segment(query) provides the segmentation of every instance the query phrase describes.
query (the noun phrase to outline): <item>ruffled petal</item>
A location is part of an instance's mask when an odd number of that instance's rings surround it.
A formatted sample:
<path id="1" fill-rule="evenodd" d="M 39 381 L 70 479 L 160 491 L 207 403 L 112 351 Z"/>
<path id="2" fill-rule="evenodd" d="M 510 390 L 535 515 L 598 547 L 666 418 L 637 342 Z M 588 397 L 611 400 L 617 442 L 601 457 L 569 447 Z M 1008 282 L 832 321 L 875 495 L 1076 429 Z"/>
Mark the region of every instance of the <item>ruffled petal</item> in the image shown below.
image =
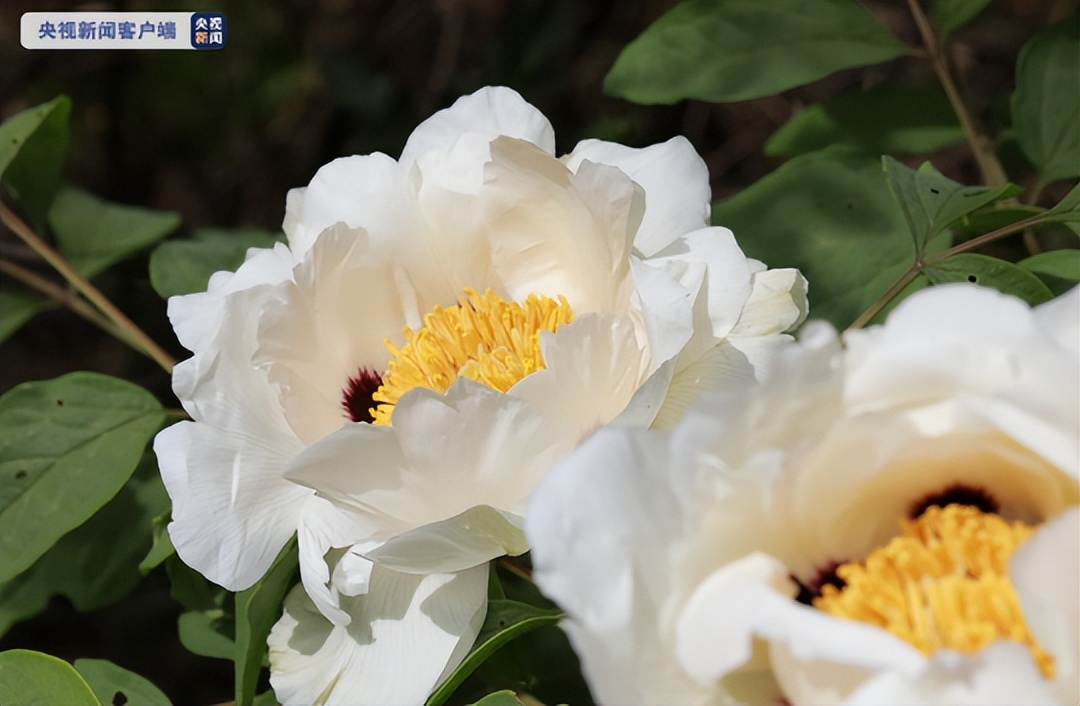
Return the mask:
<path id="1" fill-rule="evenodd" d="M 597 140 L 586 140 L 579 143 L 572 152 L 563 158 L 571 170 L 576 172 L 585 161 L 617 167 L 643 188 L 647 196 L 645 215 L 634 239 L 634 248 L 647 257 L 651 257 L 672 243 L 677 237 L 706 226 L 709 220 L 711 192 L 707 166 L 688 141 L 680 136 L 663 143 L 643 148 L 632 148 L 615 143 Z"/>
<path id="2" fill-rule="evenodd" d="M 1067 705 L 1070 701 L 1058 701 L 1027 654 L 1027 648 L 1020 644 L 1002 641 L 991 645 L 973 654 L 963 654 L 946 650 L 939 651 L 915 674 L 893 671 L 884 672 L 867 681 L 843 702 L 852 706 L 1004 706 L 1048 704 Z"/>
<path id="3" fill-rule="evenodd" d="M 643 205 L 641 190 L 617 169 L 591 164 L 574 173 L 532 144 L 502 137 L 491 143 L 491 161 L 487 167 L 485 188 L 477 203 L 483 214 L 483 226 L 491 251 L 491 266 L 513 299 L 522 300 L 530 294 L 565 296 L 577 313 L 595 311 L 618 313 L 628 308 L 632 287 L 628 269 L 632 237 L 641 217 Z"/>
<path id="4" fill-rule="evenodd" d="M 286 598 L 284 615 L 273 628 L 268 639 L 272 686 L 279 701 L 287 705 L 340 704 L 382 706 L 389 704 L 420 704 L 466 655 L 481 627 L 486 610 L 488 566 L 484 565 L 456 574 L 415 575 L 398 573 L 376 566 L 372 569 L 368 593 L 342 601 L 352 618 L 348 626 L 333 625 L 320 614 L 299 586 Z"/>
<path id="5" fill-rule="evenodd" d="M 245 438 L 207 425 L 184 421 L 176 424 L 159 433 L 153 442 L 162 477 L 173 503 L 169 535 L 180 558 L 212 581 L 232 591 L 244 590 L 261 578 L 295 530 L 313 495 L 311 490 L 283 481 L 284 464 L 296 447 L 281 437 L 256 435 Z"/>
<path id="6" fill-rule="evenodd" d="M 444 396 L 420 387 L 400 398 L 393 416 L 393 428 L 354 423 L 305 450 L 290 464 L 288 478 L 315 489 L 341 507 L 367 516 L 380 530 L 370 538 L 384 541 L 413 529 L 455 517 L 473 507 L 484 505 L 518 515 L 537 481 L 554 462 L 569 450 L 568 441 L 559 437 L 546 418 L 524 401 L 502 394 L 473 381 L 459 379 Z"/>
<path id="7" fill-rule="evenodd" d="M 554 132 L 549 121 L 542 113 L 526 101 L 514 90 L 504 87 L 486 87 L 471 94 L 460 98 L 449 108 L 439 111 L 418 125 L 409 138 L 402 152 L 400 162 L 406 169 L 426 154 L 440 152 L 469 134 L 475 134 L 489 142 L 502 135 L 531 142 L 549 154 L 554 155 Z"/>

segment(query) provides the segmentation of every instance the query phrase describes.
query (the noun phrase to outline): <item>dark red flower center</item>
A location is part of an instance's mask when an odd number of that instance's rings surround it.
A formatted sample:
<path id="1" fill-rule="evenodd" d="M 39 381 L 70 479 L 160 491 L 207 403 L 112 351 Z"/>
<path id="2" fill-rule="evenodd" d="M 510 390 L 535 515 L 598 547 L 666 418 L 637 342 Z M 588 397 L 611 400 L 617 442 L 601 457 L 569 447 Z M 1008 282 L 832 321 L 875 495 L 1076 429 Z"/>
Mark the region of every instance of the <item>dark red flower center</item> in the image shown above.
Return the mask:
<path id="1" fill-rule="evenodd" d="M 345 416 L 354 422 L 372 423 L 374 417 L 371 410 L 374 406 L 373 396 L 382 384 L 382 379 L 379 374 L 366 368 L 360 368 L 357 375 L 350 377 L 343 390 L 342 401 L 342 409 Z"/>
<path id="2" fill-rule="evenodd" d="M 951 504 L 971 506 L 986 514 L 997 514 L 1000 509 L 999 503 L 986 491 L 980 488 L 959 483 L 951 485 L 936 493 L 928 495 L 913 503 L 910 508 L 908 514 L 909 519 L 916 519 L 926 512 L 928 508 L 936 506 L 943 508 Z"/>

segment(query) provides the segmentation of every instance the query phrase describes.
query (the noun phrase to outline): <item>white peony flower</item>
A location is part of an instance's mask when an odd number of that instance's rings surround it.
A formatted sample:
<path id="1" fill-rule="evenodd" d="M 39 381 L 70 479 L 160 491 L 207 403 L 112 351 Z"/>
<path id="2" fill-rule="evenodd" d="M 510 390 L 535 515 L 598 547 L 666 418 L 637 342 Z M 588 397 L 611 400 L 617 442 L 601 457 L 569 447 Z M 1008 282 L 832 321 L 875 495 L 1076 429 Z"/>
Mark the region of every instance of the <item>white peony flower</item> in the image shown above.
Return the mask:
<path id="1" fill-rule="evenodd" d="M 1013 298 L 971 285 L 933 287 L 904 301 L 881 327 L 848 333 L 842 344 L 827 324 L 809 324 L 799 343 L 783 353 L 765 384 L 726 388 L 696 405 L 670 432 L 604 429 L 548 474 L 533 496 L 526 525 L 538 585 L 569 614 L 564 623 L 598 702 L 630 704 L 891 704 L 1078 703 L 1078 647 L 1078 467 L 1080 463 L 1080 290 L 1032 310 Z"/>
<path id="2" fill-rule="evenodd" d="M 290 192 L 284 226 L 290 245 L 252 252 L 237 272 L 215 274 L 207 293 L 170 299 L 170 315 L 182 343 L 194 352 L 174 372 L 174 389 L 193 419 L 162 431 L 154 445 L 174 507 L 170 535 L 182 560 L 229 589 L 242 589 L 258 579 L 293 532 L 298 532 L 304 592 L 295 592 L 270 640 L 275 689 L 286 701 L 364 701 L 324 654 L 335 653 L 338 665 L 388 664 L 380 649 L 401 649 L 428 670 L 399 701 L 420 701 L 469 646 L 484 616 L 487 560 L 527 550 L 521 528 L 526 499 L 549 467 L 602 424 L 658 425 L 677 418 L 705 377 L 759 376 L 805 312 L 805 281 L 794 270 L 769 270 L 742 255 L 729 230 L 708 227 L 709 189 L 705 165 L 683 138 L 641 149 L 588 140 L 562 159 L 554 158 L 554 135 L 545 117 L 508 88 L 488 88 L 462 99 L 417 127 L 398 161 L 381 154 L 341 158 L 321 168 L 307 188 Z M 386 613 L 384 588 L 418 578 L 424 576 L 407 611 Z M 411 635 L 370 639 L 378 622 L 380 631 L 415 630 Z M 375 687 L 364 692 L 373 704 L 391 698 Z M 348 680 L 374 679 L 351 667 Z"/>

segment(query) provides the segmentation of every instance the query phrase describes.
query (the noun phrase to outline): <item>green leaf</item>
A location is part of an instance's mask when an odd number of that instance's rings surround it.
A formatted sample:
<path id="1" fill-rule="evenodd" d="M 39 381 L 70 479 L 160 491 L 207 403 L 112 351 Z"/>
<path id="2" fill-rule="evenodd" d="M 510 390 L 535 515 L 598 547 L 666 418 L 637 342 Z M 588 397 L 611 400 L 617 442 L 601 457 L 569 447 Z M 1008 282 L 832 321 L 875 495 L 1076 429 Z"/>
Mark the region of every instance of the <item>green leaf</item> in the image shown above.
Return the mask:
<path id="1" fill-rule="evenodd" d="M 1080 24 L 1075 17 L 1055 25 L 1029 40 L 1022 49 L 1018 59 L 1015 92 L 1012 99 L 1012 118 L 1017 139 L 1023 152 L 1037 168 L 1044 183 L 1080 176 L 1080 91 L 1077 86 L 1080 75 Z"/>
<path id="2" fill-rule="evenodd" d="M 950 282 L 972 282 L 1015 296 L 1034 306 L 1050 300 L 1054 297 L 1049 288 L 1032 273 L 1018 266 L 1003 260 L 985 255 L 970 253 L 962 253 L 924 267 L 922 272 L 934 285 Z"/>
<path id="3" fill-rule="evenodd" d="M 69 140 L 68 122 L 71 109 L 71 100 L 65 96 L 59 96 L 52 101 L 16 114 L 0 125 L 0 171 L 3 181 L 23 206 L 35 226 L 40 229 L 44 226 L 46 212 L 60 184 L 60 176 Z"/>
<path id="4" fill-rule="evenodd" d="M 222 230 L 218 229 L 201 229 L 195 231 L 193 240 L 174 240 L 163 243 L 156 248 L 150 259 L 150 281 L 156 292 L 164 298 L 171 296 L 205 291 L 210 277 L 214 272 L 224 270 L 233 271 L 243 263 L 248 248 L 269 248 L 282 239 L 281 234 L 255 229 Z"/>
<path id="5" fill-rule="evenodd" d="M 104 704 L 124 704 L 132 706 L 172 706 L 167 696 L 148 680 L 107 660 L 93 659 L 79 659 L 74 662 L 74 667 L 90 686 L 100 702 Z"/>
<path id="6" fill-rule="evenodd" d="M 23 649 L 14 649 L 0 652 L 0 695 L 5 706 L 103 706 L 88 683 L 70 664 L 56 657 L 42 653 Z"/>
<path id="7" fill-rule="evenodd" d="M 119 261 L 153 244 L 177 228 L 180 222 L 179 214 L 106 202 L 91 194 L 72 188 L 66 188 L 56 195 L 48 214 L 48 220 L 56 238 L 60 251 L 83 276 L 91 277 Z"/>
<path id="8" fill-rule="evenodd" d="M 486 695 L 478 701 L 474 702 L 471 706 L 525 706 L 524 702 L 517 698 L 516 694 L 511 690 L 503 690 Z"/>
<path id="9" fill-rule="evenodd" d="M 1053 216 L 1054 222 L 1069 223 L 1076 223 L 1080 222 L 1080 183 L 1072 188 L 1061 201 L 1047 212 L 1047 215 Z"/>
<path id="10" fill-rule="evenodd" d="M 829 321 L 842 330 L 899 279 L 914 262 L 915 251 L 902 214 L 891 195 L 881 171 L 879 159 L 848 151 L 831 150 L 798 156 L 732 198 L 714 205 L 712 223 L 732 229 L 745 253 L 773 267 L 798 267 L 810 282 L 810 317 Z M 947 246 L 947 237 L 933 239 L 927 251 L 936 252 Z"/>
<path id="11" fill-rule="evenodd" d="M 10 390 L 0 400 L 0 484 L 0 583 L 8 581 L 29 567 L 61 537 L 90 518 L 117 493 L 134 471 L 149 440 L 161 425 L 165 416 L 159 402 L 142 388 L 122 380 L 95 373 L 77 372 L 50 381 L 25 383 Z"/>
<path id="12" fill-rule="evenodd" d="M 1017 266 L 1033 274 L 1048 287 L 1054 296 L 1060 296 L 1080 283 L 1080 250 L 1070 249 L 1060 249 L 1037 254 L 1018 262 Z"/>
<path id="13" fill-rule="evenodd" d="M 997 187 L 977 186 L 965 187 L 940 174 L 928 161 L 916 171 L 888 156 L 883 156 L 882 163 L 892 193 L 903 212 L 918 253 L 923 254 L 927 243 L 963 217 L 1002 197 L 1013 196 L 1020 192 L 1019 187 L 1009 184 Z"/>
<path id="14" fill-rule="evenodd" d="M 936 20 L 941 34 L 943 36 L 964 25 L 973 19 L 989 4 L 990 0 L 930 0 L 930 9 Z"/>
<path id="15" fill-rule="evenodd" d="M 237 653 L 236 642 L 229 636 L 235 628 L 232 617 L 220 608 L 206 611 L 191 611 L 181 614 L 178 620 L 178 628 L 179 638 L 184 647 L 194 654 L 219 659 L 233 660 Z"/>
<path id="16" fill-rule="evenodd" d="M 291 584 L 298 562 L 295 538 L 283 548 L 265 576 L 252 587 L 236 594 L 235 599 L 236 650 L 235 655 L 235 699 L 237 706 L 251 706 L 259 676 L 267 651 L 266 639 L 273 625 L 281 615 L 284 596 Z"/>
<path id="17" fill-rule="evenodd" d="M 1007 227 L 1024 220 L 1047 213 L 1046 209 L 1016 204 L 1005 207 L 994 207 L 984 208 L 969 214 L 956 221 L 953 226 L 958 234 L 971 237 L 984 234 Z"/>
<path id="18" fill-rule="evenodd" d="M 500 647 L 519 636 L 542 627 L 556 624 L 563 615 L 559 610 L 542 608 L 510 600 L 490 600 L 488 606 L 487 616 L 470 653 L 445 681 L 433 693 L 426 702 L 427 706 L 441 706 L 467 677 Z"/>
<path id="19" fill-rule="evenodd" d="M 173 554 L 164 561 L 170 584 L 170 596 L 187 609 L 195 611 L 220 609 L 224 606 L 227 596 L 231 595 L 223 588 L 209 581 L 199 573 L 185 564 L 178 555 Z"/>
<path id="20" fill-rule="evenodd" d="M 171 512 L 167 511 L 152 519 L 152 544 L 146 555 L 139 564 L 138 571 L 144 576 L 176 553 L 167 530 L 168 525 L 171 520 Z"/>
<path id="21" fill-rule="evenodd" d="M 33 616 L 45 608 L 50 597 L 58 594 L 66 596 L 79 611 L 95 610 L 111 604 L 128 594 L 142 579 L 137 565 L 151 544 L 152 519 L 170 505 L 152 454 L 146 453 L 131 478 L 112 500 L 83 524 L 65 535 L 30 568 L 7 583 L 0 585 L 0 634 L 5 633 L 14 622 Z"/>
<path id="22" fill-rule="evenodd" d="M 51 302 L 12 280 L 6 278 L 0 281 L 0 342 L 4 341 L 35 315 L 40 312 L 54 306 Z"/>
<path id="23" fill-rule="evenodd" d="M 798 113 L 773 134 L 764 146 L 765 155 L 786 156 L 807 153 L 836 144 L 856 147 L 869 154 L 926 153 L 963 140 L 964 134 L 943 91 L 938 86 L 883 83 L 866 91 L 850 90 L 825 103 L 811 106 Z"/>
<path id="24" fill-rule="evenodd" d="M 824 77 L 838 70 L 884 62 L 910 53 L 908 48 L 852 0 L 685 0 L 655 22 L 623 50 L 604 82 L 604 92 L 640 103 L 674 103 L 687 97 L 716 102 L 738 101 L 774 94 Z"/>

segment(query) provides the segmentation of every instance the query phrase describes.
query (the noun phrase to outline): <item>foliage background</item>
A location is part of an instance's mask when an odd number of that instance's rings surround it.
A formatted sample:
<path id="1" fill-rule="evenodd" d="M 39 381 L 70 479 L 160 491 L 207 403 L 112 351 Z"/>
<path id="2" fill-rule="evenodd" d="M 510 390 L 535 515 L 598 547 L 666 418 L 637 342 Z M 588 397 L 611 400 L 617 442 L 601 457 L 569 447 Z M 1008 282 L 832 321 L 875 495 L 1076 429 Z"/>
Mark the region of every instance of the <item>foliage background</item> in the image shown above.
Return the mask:
<path id="1" fill-rule="evenodd" d="M 342 155 L 380 151 L 396 156 L 413 127 L 436 110 L 485 84 L 511 85 L 544 112 L 555 126 L 558 151 L 569 151 L 580 138 L 595 137 L 641 146 L 685 134 L 708 163 L 715 200 L 737 193 L 783 163 L 763 151 L 767 139 L 794 114 L 852 88 L 867 89 L 894 78 L 933 83 L 933 73 L 927 61 L 907 57 L 862 69 L 843 70 L 819 81 L 773 96 L 724 105 L 688 100 L 672 105 L 640 105 L 604 95 L 601 84 L 622 49 L 676 2 L 669 0 L 318 0 L 78 3 L 6 0 L 0 6 L 0 120 L 65 93 L 73 100 L 66 180 L 107 200 L 179 213 L 181 239 L 201 228 L 280 230 L 286 190 L 306 184 L 320 165 Z M 17 625 L 0 639 L 0 649 L 28 647 L 67 659 L 104 658 L 149 678 L 176 703 L 217 703 L 232 697 L 232 664 L 191 655 L 176 639 L 176 620 L 182 609 L 170 596 L 167 576 L 158 568 L 127 599 L 100 611 L 80 614 L 65 598 L 54 598 L 42 615 Z M 88 10 L 203 10 L 227 13 L 229 44 L 223 52 L 27 51 L 18 46 L 19 17 L 25 11 Z M 37 317 L 0 346 L 0 394 L 23 381 L 51 378 L 73 370 L 94 370 L 133 381 L 152 391 L 168 407 L 178 406 L 159 367 L 67 311 L 56 309 Z M 992 134 L 1007 127 L 1017 54 L 1026 39 L 1053 22 L 1076 12 L 1076 0 L 993 0 L 977 20 L 953 34 L 954 60 Z M 185 357 L 167 325 L 164 303 L 149 286 L 146 255 L 127 260 L 94 281 L 145 330 L 177 357 Z M 913 166 L 928 157 L 943 174 L 963 184 L 979 184 L 979 174 L 963 141 L 906 161 Z M 918 32 L 902 0 L 869 0 L 862 4 L 907 44 L 920 45 Z M 33 266 L 33 255 L 5 229 L 0 242 L 5 257 Z M 1018 149 L 1006 142 L 1000 153 L 1010 175 L 1025 173 Z M 1070 185 L 1060 184 L 1045 193 L 1041 205 L 1055 204 Z M 1009 239 L 1000 249 L 1016 248 L 1018 239 Z"/>

